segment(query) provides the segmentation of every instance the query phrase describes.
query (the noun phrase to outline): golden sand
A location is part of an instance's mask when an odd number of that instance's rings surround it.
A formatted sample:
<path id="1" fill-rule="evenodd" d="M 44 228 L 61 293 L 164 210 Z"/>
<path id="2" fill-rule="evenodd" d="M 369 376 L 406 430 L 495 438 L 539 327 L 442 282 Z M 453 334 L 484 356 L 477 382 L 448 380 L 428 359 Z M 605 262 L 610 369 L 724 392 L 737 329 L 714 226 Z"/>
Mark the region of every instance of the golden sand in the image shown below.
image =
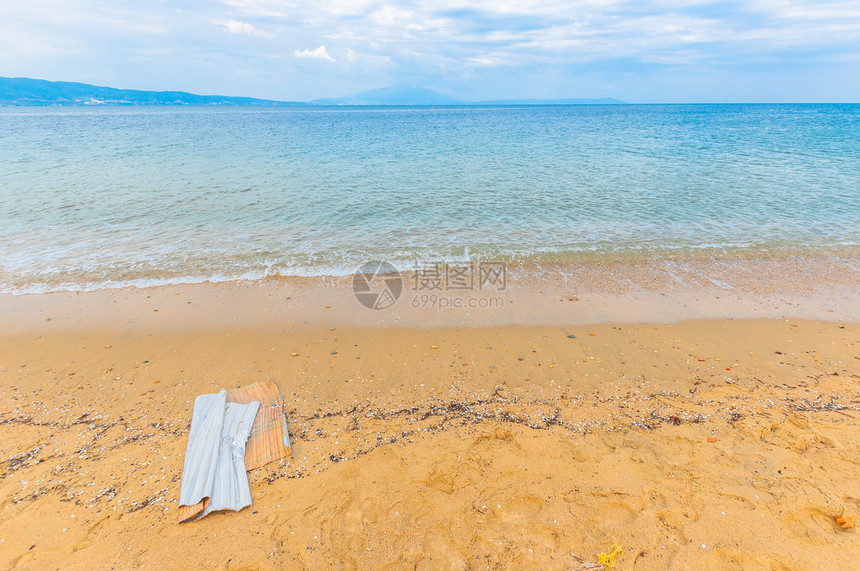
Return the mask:
<path id="1" fill-rule="evenodd" d="M 509 309 L 496 324 L 461 326 L 462 316 L 425 317 L 409 311 L 362 326 L 355 322 L 355 301 L 334 287 L 321 293 L 298 281 L 290 284 L 191 286 L 1 298 L 8 321 L 0 337 L 0 568 L 125 569 L 421 568 L 597 569 L 601 560 L 619 569 L 846 569 L 860 559 L 858 529 L 843 525 L 860 514 L 860 340 L 855 291 L 782 293 L 732 305 L 737 316 L 717 302 L 727 294 L 707 291 L 673 296 L 736 318 L 688 319 L 673 323 L 647 323 L 648 293 L 627 293 L 629 322 L 600 318 L 619 300 L 587 292 L 506 293 L 529 311 Z M 193 401 L 197 395 L 272 378 L 285 397 L 293 456 L 248 473 L 254 505 L 242 511 L 214 514 L 192 524 L 176 525 L 180 479 Z M 790 310 L 818 319 L 777 318 Z M 524 326 L 526 312 L 544 323 Z"/>

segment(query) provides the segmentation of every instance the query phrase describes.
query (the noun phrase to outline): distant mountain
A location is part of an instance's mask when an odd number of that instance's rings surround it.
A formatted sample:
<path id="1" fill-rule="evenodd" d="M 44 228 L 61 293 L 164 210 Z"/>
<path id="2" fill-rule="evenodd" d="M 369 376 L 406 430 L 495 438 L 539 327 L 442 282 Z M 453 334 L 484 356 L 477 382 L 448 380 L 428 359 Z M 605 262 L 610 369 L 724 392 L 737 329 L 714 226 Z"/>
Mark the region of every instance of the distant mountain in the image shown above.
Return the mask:
<path id="1" fill-rule="evenodd" d="M 452 105 L 464 103 L 454 98 L 428 89 L 402 86 L 391 86 L 369 90 L 340 98 L 318 99 L 311 103 L 319 105 Z"/>
<path id="2" fill-rule="evenodd" d="M 581 104 L 596 105 L 619 104 L 625 104 L 627 102 L 613 98 L 573 98 L 571 99 L 551 99 L 547 100 L 541 99 L 514 99 L 481 101 L 480 104 L 485 105 L 576 105 Z"/>
<path id="3" fill-rule="evenodd" d="M 174 91 L 148 91 L 119 89 L 72 82 L 58 82 L 26 78 L 10 78 L 0 77 L 0 105 L 39 106 L 66 105 L 255 105 L 264 106 L 287 105 L 306 105 L 309 103 L 214 95 L 203 95 Z M 480 101 L 464 101 L 424 88 L 404 86 L 391 86 L 365 91 L 344 97 L 313 100 L 310 104 L 319 105 L 421 105 L 431 106 L 442 105 L 549 105 L 572 104 L 623 104 L 620 100 L 610 98 L 594 99 L 559 99 L 551 100 L 529 99 L 515 99 Z"/>
<path id="4" fill-rule="evenodd" d="M 25 105 L 36 106 L 59 105 L 101 105 L 105 104 L 118 105 L 279 105 L 300 104 L 296 102 L 284 102 L 242 97 L 198 95 L 185 92 L 171 91 L 147 91 L 119 89 L 72 82 L 55 82 L 37 79 L 0 77 L 0 105 Z"/>
<path id="5" fill-rule="evenodd" d="M 585 99 L 555 99 L 551 100 L 531 99 L 516 99 L 473 101 L 463 101 L 447 95 L 440 94 L 430 89 L 400 86 L 390 86 L 366 91 L 339 98 L 318 99 L 310 103 L 318 105 L 552 105 L 575 104 L 622 104 L 626 102 L 613 98 Z"/>

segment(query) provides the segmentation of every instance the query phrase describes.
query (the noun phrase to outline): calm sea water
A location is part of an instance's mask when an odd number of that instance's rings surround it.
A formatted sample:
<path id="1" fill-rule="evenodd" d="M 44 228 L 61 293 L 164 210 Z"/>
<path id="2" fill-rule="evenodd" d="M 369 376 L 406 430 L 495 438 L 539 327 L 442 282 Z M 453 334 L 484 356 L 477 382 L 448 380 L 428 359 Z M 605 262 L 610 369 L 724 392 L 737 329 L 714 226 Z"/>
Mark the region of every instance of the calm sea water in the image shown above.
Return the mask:
<path id="1" fill-rule="evenodd" d="M 0 292 L 22 292 L 254 278 L 275 275 L 347 274 L 369 259 L 384 258 L 405 270 L 420 262 L 457 259 L 540 260 L 582 256 L 637 257 L 716 255 L 756 252 L 856 251 L 860 242 L 860 105 L 720 105 L 652 106 L 590 106 L 425 108 L 0 108 Z"/>

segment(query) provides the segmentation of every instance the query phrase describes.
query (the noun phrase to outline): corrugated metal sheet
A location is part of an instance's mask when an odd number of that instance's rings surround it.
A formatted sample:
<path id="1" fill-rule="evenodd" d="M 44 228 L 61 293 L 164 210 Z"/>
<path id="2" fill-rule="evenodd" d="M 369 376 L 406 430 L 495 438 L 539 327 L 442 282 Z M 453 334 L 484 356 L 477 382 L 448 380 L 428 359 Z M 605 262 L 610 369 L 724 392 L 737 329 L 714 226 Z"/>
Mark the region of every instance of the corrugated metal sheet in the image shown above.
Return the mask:
<path id="1" fill-rule="evenodd" d="M 260 409 L 254 422 L 250 437 L 246 447 L 245 464 L 247 470 L 256 469 L 272 461 L 281 459 L 291 454 L 289 438 L 286 423 L 286 419 L 283 413 L 284 404 L 282 395 L 275 384 L 268 379 L 242 387 L 227 390 L 227 402 L 247 403 L 256 401 L 260 403 Z"/>
<path id="2" fill-rule="evenodd" d="M 282 394 L 274 383 L 269 379 L 246 386 L 222 391 L 218 394 L 202 395 L 195 400 L 191 428 L 182 479 L 178 519 L 180 523 L 193 520 L 220 509 L 240 509 L 251 503 L 246 471 L 254 469 L 291 454 Z M 258 406 L 249 421 L 239 407 L 243 405 Z M 237 420 L 241 414 L 244 421 L 240 427 Z M 244 429 L 250 425 L 250 436 Z M 245 470 L 238 469 L 242 462 Z"/>
<path id="3" fill-rule="evenodd" d="M 180 522 L 191 521 L 212 512 L 226 509 L 239 510 L 251 504 L 251 499 L 245 464 L 245 447 L 259 409 L 259 402 L 241 403 L 227 403 L 227 392 L 223 390 L 216 394 L 200 395 L 195 401 L 180 490 Z"/>

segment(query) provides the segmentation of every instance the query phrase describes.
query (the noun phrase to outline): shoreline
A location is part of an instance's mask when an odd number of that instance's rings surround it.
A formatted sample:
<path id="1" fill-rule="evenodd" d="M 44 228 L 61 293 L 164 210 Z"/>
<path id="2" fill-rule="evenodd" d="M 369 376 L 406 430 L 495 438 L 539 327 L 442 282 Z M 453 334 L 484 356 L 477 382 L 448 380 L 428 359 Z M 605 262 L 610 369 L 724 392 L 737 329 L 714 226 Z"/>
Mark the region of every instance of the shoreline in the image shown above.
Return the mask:
<path id="1" fill-rule="evenodd" d="M 676 274 L 686 275 L 694 280 L 723 287 L 724 281 L 714 281 L 709 275 L 715 274 L 729 279 L 725 282 L 737 285 L 762 284 L 764 280 L 751 279 L 750 272 L 762 269 L 771 274 L 780 270 L 806 280 L 812 279 L 816 270 L 829 273 L 835 270 L 845 270 L 860 274 L 860 254 L 856 245 L 837 247 L 800 249 L 796 248 L 728 251 L 721 249 L 696 251 L 679 254 L 672 252 L 644 254 L 590 254 L 582 252 L 565 255 L 546 254 L 533 256 L 529 259 L 458 256 L 391 262 L 405 279 L 411 280 L 419 269 L 435 263 L 443 266 L 447 263 L 478 266 L 483 262 L 504 264 L 514 280 L 522 282 L 532 279 L 583 277 L 597 277 L 611 272 L 624 281 L 643 281 L 644 286 L 664 281 L 668 275 L 675 282 L 683 281 Z M 169 276 L 156 272 L 133 276 L 127 274 L 111 279 L 75 281 L 33 282 L 13 284 L 8 276 L 0 289 L 0 296 L 12 296 L 64 293 L 82 293 L 128 289 L 145 289 L 169 286 L 175 287 L 201 285 L 289 283 L 316 280 L 324 283 L 350 279 L 362 263 L 335 271 L 307 268 L 289 274 L 268 267 L 225 275 L 221 270 L 211 274 Z M 731 279 L 732 272 L 745 274 L 745 281 Z M 367 263 L 372 257 L 361 260 Z"/>
<path id="2" fill-rule="evenodd" d="M 460 285 L 449 280 L 455 270 L 442 264 L 430 271 L 400 273 L 400 292 L 393 306 L 375 311 L 361 305 L 354 294 L 354 276 L 282 277 L 256 281 L 237 281 L 17 295 L 0 293 L 0 312 L 6 316 L 4 328 L 7 332 L 42 329 L 48 322 L 53 329 L 123 328 L 175 329 L 240 325 L 269 328 L 321 326 L 390 327 L 423 327 L 586 324 L 597 323 L 668 323 L 694 319 L 793 318 L 860 321 L 860 259 L 855 257 L 835 258 L 763 258 L 748 260 L 688 260 L 683 263 L 653 261 L 501 267 L 503 279 L 481 281 L 481 265 L 462 265 L 460 277 L 467 276 Z"/>
<path id="3" fill-rule="evenodd" d="M 622 275 L 627 268 L 638 278 L 653 282 L 678 272 L 706 280 L 711 272 L 726 276 L 731 271 L 747 273 L 760 267 L 770 272 L 781 270 L 800 275 L 808 274 L 811 268 L 830 270 L 845 269 L 860 273 L 860 251 L 854 244 L 837 247 L 800 249 L 796 248 L 728 251 L 720 248 L 688 252 L 593 254 L 585 252 L 535 255 L 528 258 L 456 255 L 405 260 L 388 260 L 404 278 L 411 279 L 419 269 L 432 264 L 457 264 L 477 266 L 486 262 L 505 265 L 511 275 L 523 281 L 530 278 L 551 276 L 598 275 L 609 270 Z M 388 259 L 384 256 L 363 258 L 354 264 L 336 271 L 307 267 L 284 274 L 283 268 L 273 270 L 268 264 L 264 268 L 224 274 L 224 269 L 208 274 L 183 274 L 167 275 L 155 271 L 133 276 L 127 273 L 98 281 L 80 276 L 73 281 L 33 282 L 12 284 L 8 275 L 1 283 L 0 295 L 36 295 L 50 293 L 81 293 L 127 289 L 146 289 L 155 287 L 196 285 L 289 283 L 293 281 L 314 280 L 325 282 L 349 279 L 365 261 Z"/>

